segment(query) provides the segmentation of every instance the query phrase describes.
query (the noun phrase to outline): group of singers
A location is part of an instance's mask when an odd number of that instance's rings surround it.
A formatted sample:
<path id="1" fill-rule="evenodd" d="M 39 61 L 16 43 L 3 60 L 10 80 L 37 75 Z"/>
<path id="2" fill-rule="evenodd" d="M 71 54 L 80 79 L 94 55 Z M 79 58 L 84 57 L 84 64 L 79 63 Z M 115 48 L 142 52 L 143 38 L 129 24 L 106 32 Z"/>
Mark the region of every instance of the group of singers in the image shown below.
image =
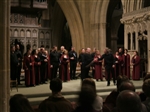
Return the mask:
<path id="1" fill-rule="evenodd" d="M 58 77 L 63 81 L 65 82 L 76 78 L 75 73 L 76 75 L 76 67 L 78 62 L 81 68 L 81 81 L 82 79 L 91 77 L 91 75 L 88 74 L 92 67 L 92 76 L 94 78 L 98 81 L 99 80 L 103 81 L 102 66 L 104 64 L 107 82 L 107 86 L 111 85 L 110 84 L 111 76 L 113 79 L 113 83 L 116 84 L 116 82 L 115 81 L 118 75 L 126 75 L 130 80 L 130 68 L 131 64 L 133 66 L 133 70 L 132 79 L 135 80 L 139 80 L 140 78 L 140 57 L 138 56 L 138 52 L 134 52 L 134 55 L 130 62 L 130 56 L 127 49 L 123 50 L 121 47 L 115 54 L 115 55 L 112 54 L 110 49 L 106 48 L 103 55 L 101 55 L 99 50 L 97 50 L 94 48 L 92 54 L 90 48 L 82 49 L 78 57 L 74 47 L 71 47 L 71 51 L 69 52 L 66 50 L 64 46 L 60 46 L 60 51 L 57 50 L 57 46 L 53 46 L 52 51 L 51 49 L 50 54 L 45 50 L 43 45 L 38 50 L 34 50 L 28 49 L 27 50 L 23 57 L 21 53 L 19 50 L 19 45 L 13 46 L 15 45 L 11 46 L 11 66 L 11 80 L 15 80 L 17 79 L 19 85 L 20 83 L 20 77 L 22 65 L 22 59 L 23 61 L 23 68 L 25 72 L 25 84 L 27 87 L 42 84 L 49 79 L 50 80 L 54 78 Z"/>

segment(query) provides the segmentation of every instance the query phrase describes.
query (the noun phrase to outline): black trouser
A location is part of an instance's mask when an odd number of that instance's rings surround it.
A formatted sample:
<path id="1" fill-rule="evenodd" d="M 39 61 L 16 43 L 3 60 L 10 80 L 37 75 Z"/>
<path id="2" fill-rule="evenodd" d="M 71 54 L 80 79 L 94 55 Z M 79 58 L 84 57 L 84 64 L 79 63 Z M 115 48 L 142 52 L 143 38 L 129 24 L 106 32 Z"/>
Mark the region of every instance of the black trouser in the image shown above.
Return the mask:
<path id="1" fill-rule="evenodd" d="M 46 63 L 42 63 L 41 66 L 40 73 L 41 83 L 45 83 L 46 70 Z"/>
<path id="2" fill-rule="evenodd" d="M 15 65 L 11 65 L 10 75 L 12 76 L 10 76 L 11 80 L 16 80 L 17 76 L 17 66 Z"/>
<path id="3" fill-rule="evenodd" d="M 112 74 L 113 82 L 115 85 L 115 77 L 114 68 L 110 67 L 112 68 L 104 68 L 106 69 L 107 77 L 107 83 L 109 86 L 110 82 L 110 74 Z"/>
<path id="4" fill-rule="evenodd" d="M 21 72 L 21 68 L 20 64 L 17 68 L 17 80 L 18 84 L 20 84 L 20 80 Z"/>
<path id="5" fill-rule="evenodd" d="M 70 61 L 70 77 L 71 79 L 75 79 L 76 67 L 77 63 L 75 62 Z"/>
<path id="6" fill-rule="evenodd" d="M 57 71 L 59 67 L 59 64 L 53 64 L 53 66 L 51 70 L 52 70 L 51 74 L 52 72 L 51 76 L 51 80 L 52 79 L 57 77 Z"/>
<path id="7" fill-rule="evenodd" d="M 84 68 L 85 78 L 90 78 L 89 73 L 90 67 L 86 67 Z"/>
<path id="8" fill-rule="evenodd" d="M 84 65 L 81 65 L 81 79 L 83 82 L 84 77 L 85 79 L 85 74 Z"/>

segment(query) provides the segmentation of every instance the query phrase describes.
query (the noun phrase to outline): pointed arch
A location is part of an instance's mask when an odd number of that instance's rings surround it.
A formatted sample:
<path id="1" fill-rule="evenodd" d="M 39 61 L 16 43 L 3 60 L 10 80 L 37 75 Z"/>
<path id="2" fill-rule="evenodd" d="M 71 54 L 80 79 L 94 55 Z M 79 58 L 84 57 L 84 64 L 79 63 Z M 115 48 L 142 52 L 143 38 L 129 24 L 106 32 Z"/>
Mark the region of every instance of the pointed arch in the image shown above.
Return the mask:
<path id="1" fill-rule="evenodd" d="M 85 47 L 84 38 L 83 23 L 82 25 L 81 17 L 73 0 L 67 0 L 69 1 L 63 0 L 57 0 L 57 1 L 61 8 L 66 18 L 69 25 L 70 30 L 72 39 L 72 43 L 74 47 L 75 45 L 77 50 L 78 50 L 83 47 Z M 69 6 L 69 11 L 68 9 Z"/>

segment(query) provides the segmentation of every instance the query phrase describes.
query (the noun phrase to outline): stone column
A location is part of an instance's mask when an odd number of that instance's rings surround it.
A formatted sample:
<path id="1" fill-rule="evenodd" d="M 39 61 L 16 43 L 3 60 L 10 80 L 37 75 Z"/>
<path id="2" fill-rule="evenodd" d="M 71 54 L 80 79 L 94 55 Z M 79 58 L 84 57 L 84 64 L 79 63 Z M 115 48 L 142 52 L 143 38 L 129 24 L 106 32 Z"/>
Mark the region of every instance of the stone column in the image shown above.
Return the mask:
<path id="1" fill-rule="evenodd" d="M 1 55 L 0 56 L 0 112 L 9 112 L 9 104 L 10 88 L 10 80 L 9 82 L 10 78 L 10 38 L 9 34 L 10 26 L 9 28 L 10 24 L 9 26 L 10 18 L 10 0 L 0 0 L 0 12 L 1 16 L 0 21 L 0 51 Z"/>
<path id="2" fill-rule="evenodd" d="M 139 42 L 138 37 L 138 31 L 135 32 L 136 45 L 136 51 L 139 51 L 139 43 L 138 40 Z"/>
<path id="3" fill-rule="evenodd" d="M 148 50 L 147 53 L 148 57 L 147 55 L 148 60 L 147 71 L 148 72 L 150 72 L 150 39 L 148 38 L 147 39 L 147 46 Z M 149 30 L 150 27 L 148 27 L 148 34 L 147 37 L 148 37 L 150 36 L 150 28 Z M 150 25 L 150 22 L 148 22 L 148 26 Z"/>
<path id="4" fill-rule="evenodd" d="M 117 49 L 117 41 L 118 37 L 117 36 L 115 37 L 111 37 L 111 50 L 115 53 Z"/>
<path id="5" fill-rule="evenodd" d="M 99 47 L 97 48 L 100 48 L 100 52 L 103 52 L 106 47 L 106 23 L 100 23 L 100 26 L 99 33 L 100 31 L 99 36 L 100 39 L 99 40 Z"/>

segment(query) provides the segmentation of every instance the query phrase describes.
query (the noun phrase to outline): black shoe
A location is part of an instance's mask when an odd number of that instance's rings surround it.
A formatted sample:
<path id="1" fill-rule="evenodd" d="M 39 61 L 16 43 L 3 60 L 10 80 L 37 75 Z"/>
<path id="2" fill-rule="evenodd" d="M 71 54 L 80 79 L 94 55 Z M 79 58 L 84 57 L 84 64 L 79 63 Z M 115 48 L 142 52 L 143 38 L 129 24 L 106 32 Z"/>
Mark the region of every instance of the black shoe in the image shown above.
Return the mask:
<path id="1" fill-rule="evenodd" d="M 30 87 L 30 85 L 26 85 L 26 87 Z"/>
<path id="2" fill-rule="evenodd" d="M 18 83 L 18 85 L 22 85 L 24 84 Z"/>
<path id="3" fill-rule="evenodd" d="M 107 84 L 107 86 L 110 86 L 110 84 Z"/>
<path id="4" fill-rule="evenodd" d="M 98 81 L 98 79 L 95 80 Z"/>

